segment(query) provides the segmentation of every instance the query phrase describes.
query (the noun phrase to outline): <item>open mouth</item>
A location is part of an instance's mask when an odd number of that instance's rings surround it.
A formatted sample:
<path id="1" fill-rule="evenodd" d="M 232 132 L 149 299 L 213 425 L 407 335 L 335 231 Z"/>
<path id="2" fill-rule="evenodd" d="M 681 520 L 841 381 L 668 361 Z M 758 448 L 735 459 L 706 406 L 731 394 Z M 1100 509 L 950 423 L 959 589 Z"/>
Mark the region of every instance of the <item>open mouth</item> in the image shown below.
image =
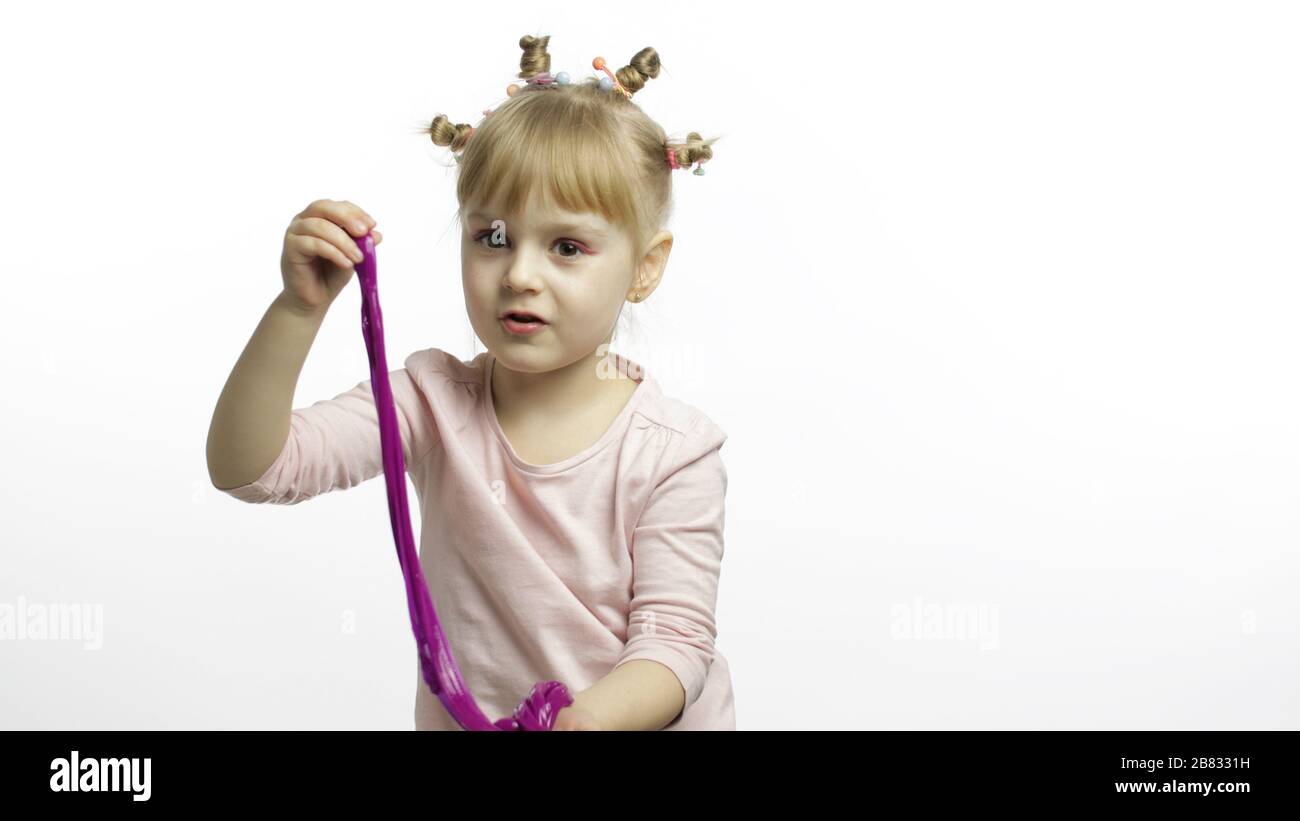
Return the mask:
<path id="1" fill-rule="evenodd" d="M 500 321 L 507 331 L 516 336 L 525 336 L 538 332 L 548 324 L 534 315 L 511 312 L 502 316 Z"/>

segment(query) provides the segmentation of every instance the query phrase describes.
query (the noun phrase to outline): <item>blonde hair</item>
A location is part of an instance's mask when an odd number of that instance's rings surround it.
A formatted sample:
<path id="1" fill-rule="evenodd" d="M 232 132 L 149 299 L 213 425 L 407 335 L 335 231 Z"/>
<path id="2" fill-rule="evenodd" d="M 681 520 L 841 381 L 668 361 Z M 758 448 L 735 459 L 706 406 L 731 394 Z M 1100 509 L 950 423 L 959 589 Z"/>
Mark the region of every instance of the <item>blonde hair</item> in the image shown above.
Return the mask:
<path id="1" fill-rule="evenodd" d="M 682 143 L 670 143 L 663 128 L 621 92 L 602 88 L 595 76 L 577 83 L 523 85 L 476 126 L 452 122 L 441 113 L 424 130 L 435 144 L 461 153 L 457 191 L 460 221 L 473 208 L 499 198 L 507 213 L 518 213 L 539 184 L 542 200 L 576 213 L 595 213 L 629 230 L 635 240 L 633 253 L 639 256 L 654 233 L 667 223 L 672 208 L 671 171 L 666 152 L 673 151 L 682 166 L 712 158 L 712 140 L 692 131 Z M 633 95 L 660 73 L 659 53 L 646 46 L 615 73 L 619 83 Z M 550 71 L 549 36 L 536 37 L 522 36 L 519 78 L 530 78 Z"/>

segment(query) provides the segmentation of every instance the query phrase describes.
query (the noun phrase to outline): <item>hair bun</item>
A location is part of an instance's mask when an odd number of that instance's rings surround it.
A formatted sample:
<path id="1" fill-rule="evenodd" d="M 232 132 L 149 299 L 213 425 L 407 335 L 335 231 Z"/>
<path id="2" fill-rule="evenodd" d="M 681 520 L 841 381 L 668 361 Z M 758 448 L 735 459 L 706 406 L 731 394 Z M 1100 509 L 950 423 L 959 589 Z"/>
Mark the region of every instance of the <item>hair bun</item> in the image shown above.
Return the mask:
<path id="1" fill-rule="evenodd" d="M 524 52 L 520 60 L 520 71 L 518 77 L 526 79 L 545 72 L 549 72 L 551 65 L 551 57 L 547 51 L 550 36 L 534 37 L 530 35 L 525 35 L 519 39 L 519 46 Z"/>
<path id="2" fill-rule="evenodd" d="M 453 152 L 460 151 L 468 141 L 473 131 L 473 127 L 466 123 L 452 124 L 447 116 L 439 113 L 425 129 L 434 144 L 440 146 L 449 146 Z"/>
<path id="3" fill-rule="evenodd" d="M 645 86 L 646 80 L 655 78 L 660 74 L 661 63 L 658 53 L 654 48 L 647 46 L 636 53 L 631 59 L 627 65 L 619 69 L 615 75 L 618 81 L 629 93 L 634 94 Z"/>

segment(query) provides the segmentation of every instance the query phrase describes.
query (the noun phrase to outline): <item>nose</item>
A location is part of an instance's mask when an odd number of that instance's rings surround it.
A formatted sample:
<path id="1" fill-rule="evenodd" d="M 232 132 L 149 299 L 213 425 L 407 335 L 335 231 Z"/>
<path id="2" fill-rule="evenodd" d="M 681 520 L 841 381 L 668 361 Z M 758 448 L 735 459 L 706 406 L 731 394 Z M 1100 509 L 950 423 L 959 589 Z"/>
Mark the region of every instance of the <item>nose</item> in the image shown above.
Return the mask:
<path id="1" fill-rule="evenodd" d="M 527 243 L 512 237 L 512 241 L 517 243 L 503 279 L 504 286 L 516 292 L 531 290 L 536 291 L 540 289 L 542 279 L 539 273 L 545 263 L 544 257 Z"/>

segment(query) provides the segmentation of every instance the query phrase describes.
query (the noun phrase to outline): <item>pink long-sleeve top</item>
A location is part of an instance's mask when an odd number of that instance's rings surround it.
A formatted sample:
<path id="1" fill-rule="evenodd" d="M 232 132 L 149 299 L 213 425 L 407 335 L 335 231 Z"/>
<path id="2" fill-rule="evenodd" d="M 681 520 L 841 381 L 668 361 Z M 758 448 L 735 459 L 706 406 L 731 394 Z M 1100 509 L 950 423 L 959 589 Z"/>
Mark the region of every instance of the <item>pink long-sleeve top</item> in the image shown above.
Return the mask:
<path id="1" fill-rule="evenodd" d="M 724 505 L 728 477 L 719 451 L 728 435 L 698 409 L 663 394 L 658 382 L 637 363 L 613 353 L 619 372 L 641 378 L 626 406 L 596 443 L 563 461 L 540 466 L 520 459 L 499 425 L 489 387 L 493 353 L 483 352 L 467 363 L 436 347 L 412 353 L 390 377 L 407 470 L 417 492 L 421 516 L 420 561 L 441 624 L 467 687 L 490 720 L 508 716 L 537 681 L 560 680 L 574 693 L 587 688 L 626 661 L 649 658 L 674 672 L 685 691 L 685 708 L 664 730 L 735 729 L 733 693 L 728 663 L 716 647 L 715 609 L 724 544 Z M 224 491 L 245 502 L 292 505 L 329 491 L 347 489 L 383 473 L 379 426 L 369 378 L 343 394 L 292 411 L 290 432 L 281 453 L 257 481 Z M 422 678 L 413 652 L 416 680 L 415 729 L 460 730 Z M 392 538 L 386 509 L 373 510 L 376 540 Z"/>

